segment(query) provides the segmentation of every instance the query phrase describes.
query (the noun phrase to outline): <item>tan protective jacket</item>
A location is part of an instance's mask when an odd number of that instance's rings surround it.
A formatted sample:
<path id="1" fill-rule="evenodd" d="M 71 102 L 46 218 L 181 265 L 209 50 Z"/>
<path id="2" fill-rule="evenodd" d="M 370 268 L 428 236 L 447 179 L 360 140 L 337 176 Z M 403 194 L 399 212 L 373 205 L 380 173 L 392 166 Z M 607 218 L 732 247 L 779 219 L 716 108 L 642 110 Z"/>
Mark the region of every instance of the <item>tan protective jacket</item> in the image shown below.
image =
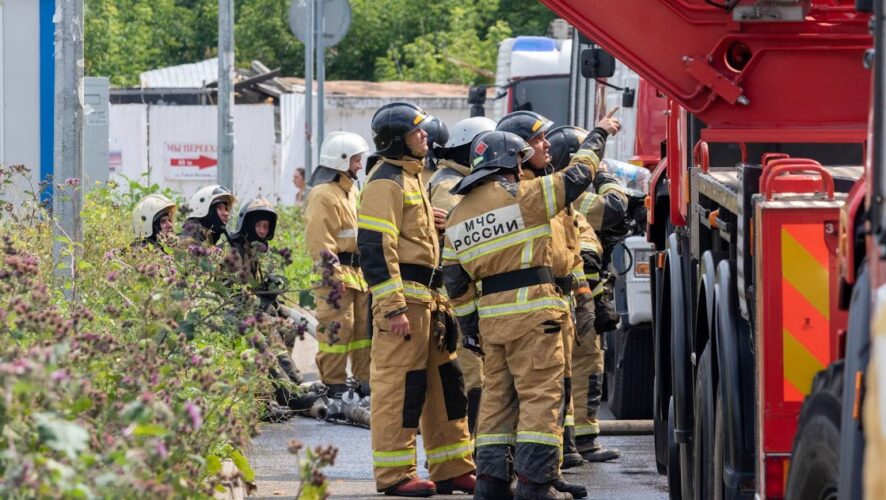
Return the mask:
<path id="1" fill-rule="evenodd" d="M 552 270 L 555 276 L 560 277 L 572 274 L 577 282 L 584 280 L 583 262 L 580 255 L 581 247 L 579 217 L 584 221 L 584 217 L 574 211 L 572 205 L 568 205 L 565 209 L 559 212 L 550 222 L 552 230 L 552 236 L 554 251 Z M 530 180 L 537 178 L 531 170 L 525 170 L 523 181 Z"/>
<path id="2" fill-rule="evenodd" d="M 326 250 L 334 254 L 345 253 L 357 253 L 357 190 L 352 179 L 345 173 L 341 173 L 336 181 L 320 184 L 314 187 L 309 194 L 305 213 L 306 225 L 306 237 L 309 253 L 316 263 L 321 259 L 321 252 Z M 333 278 L 342 281 L 346 287 L 366 292 L 367 286 L 359 267 L 345 264 L 335 265 Z"/>
<path id="3" fill-rule="evenodd" d="M 626 215 L 628 200 L 621 186 L 616 182 L 606 182 L 597 186 L 591 185 L 575 202 L 576 209 L 584 215 L 593 229 L 598 232 L 609 228 L 623 221 Z"/>
<path id="4" fill-rule="evenodd" d="M 358 213 L 358 245 L 361 256 L 361 266 L 372 293 L 373 307 L 378 307 L 386 318 L 406 311 L 406 302 L 430 303 L 433 298 L 428 284 L 401 280 L 400 264 L 411 264 L 435 269 L 440 255 L 438 236 L 434 227 L 433 214 L 426 190 L 420 179 L 423 163 L 417 159 L 398 160 L 383 158 L 372 170 L 361 195 L 361 201 Z"/>
<path id="5" fill-rule="evenodd" d="M 551 320 L 561 322 L 568 318 L 569 305 L 554 284 L 545 283 L 491 294 L 479 295 L 476 283 L 484 278 L 507 272 L 543 266 L 551 267 L 553 271 L 570 270 L 574 267 L 573 254 L 555 250 L 555 238 L 565 238 L 566 229 L 561 227 L 556 235 L 553 219 L 580 195 L 592 181 L 599 160 L 591 151 L 582 150 L 575 154 L 569 167 L 558 173 L 514 184 L 493 180 L 479 186 L 467 194 L 448 216 L 444 254 L 444 280 L 463 332 L 467 335 L 482 331 L 487 341 L 504 343 L 535 330 L 541 323 Z"/>
<path id="6" fill-rule="evenodd" d="M 448 212 L 462 199 L 461 195 L 450 194 L 450 190 L 462 179 L 470 173 L 470 168 L 459 164 L 449 160 L 439 160 L 437 165 L 438 169 L 431 178 L 429 184 L 429 191 L 431 203 L 433 207 L 440 208 Z"/>

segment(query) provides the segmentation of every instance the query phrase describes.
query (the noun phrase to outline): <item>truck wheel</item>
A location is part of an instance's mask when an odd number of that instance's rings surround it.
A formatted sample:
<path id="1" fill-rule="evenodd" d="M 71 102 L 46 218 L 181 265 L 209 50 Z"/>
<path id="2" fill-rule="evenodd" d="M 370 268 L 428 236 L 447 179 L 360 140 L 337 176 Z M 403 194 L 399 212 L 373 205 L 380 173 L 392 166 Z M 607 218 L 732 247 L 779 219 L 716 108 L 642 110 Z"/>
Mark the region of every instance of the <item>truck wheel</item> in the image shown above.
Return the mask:
<path id="1" fill-rule="evenodd" d="M 714 454 L 713 461 L 714 465 L 713 496 L 713 500 L 722 500 L 725 498 L 723 470 L 724 471 L 725 436 L 723 416 L 722 395 L 718 384 L 717 383 L 714 425 Z"/>
<path id="2" fill-rule="evenodd" d="M 816 374 L 811 394 L 804 400 L 800 416 L 798 431 L 795 437 L 787 485 L 787 500 L 836 500 L 838 496 L 838 488 L 840 453 L 840 435 L 844 366 L 844 362 L 840 360 L 832 364 L 826 369 Z"/>
<path id="3" fill-rule="evenodd" d="M 645 327 L 614 331 L 612 337 L 615 342 L 609 345 L 614 346 L 613 363 L 609 368 L 611 385 L 609 389 L 609 402 L 610 410 L 617 419 L 651 419 L 653 411 L 653 384 L 649 383 L 654 379 L 654 349 L 651 332 Z"/>
<path id="4" fill-rule="evenodd" d="M 668 456 L 667 473 L 669 496 L 670 500 L 681 500 L 682 496 L 681 489 L 681 477 L 680 466 L 679 447 L 675 440 L 674 427 L 675 418 L 674 413 L 674 400 L 672 396 L 669 400 L 668 410 L 667 431 L 667 442 Z"/>
<path id="5" fill-rule="evenodd" d="M 653 414 L 654 432 L 654 442 L 656 462 L 656 466 L 657 470 L 660 475 L 666 475 L 668 466 L 668 446 L 669 440 L 673 440 L 669 436 L 667 415 L 663 415 L 663 418 L 659 416 L 661 413 L 654 408 Z M 658 389 L 659 380 L 656 378 L 654 385 L 657 393 Z"/>
<path id="6" fill-rule="evenodd" d="M 707 500 L 713 498 L 713 484 L 714 472 L 713 468 L 714 448 L 714 426 L 715 422 L 714 407 L 713 374 L 711 343 L 707 342 L 700 359 L 695 383 L 694 412 L 693 453 L 694 457 L 693 486 L 694 498 L 701 500 Z"/>

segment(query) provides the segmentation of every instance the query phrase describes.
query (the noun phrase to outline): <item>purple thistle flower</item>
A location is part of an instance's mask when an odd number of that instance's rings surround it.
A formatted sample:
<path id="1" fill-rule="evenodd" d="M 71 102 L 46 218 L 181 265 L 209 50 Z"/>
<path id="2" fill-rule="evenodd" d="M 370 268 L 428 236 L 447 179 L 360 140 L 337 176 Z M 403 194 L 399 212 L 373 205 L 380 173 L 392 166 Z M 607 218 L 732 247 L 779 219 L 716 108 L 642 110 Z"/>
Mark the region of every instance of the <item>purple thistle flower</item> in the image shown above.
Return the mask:
<path id="1" fill-rule="evenodd" d="M 191 426 L 195 432 L 200 429 L 202 425 L 202 415 L 200 407 L 188 401 L 185 406 L 186 413 L 187 413 L 190 420 Z"/>

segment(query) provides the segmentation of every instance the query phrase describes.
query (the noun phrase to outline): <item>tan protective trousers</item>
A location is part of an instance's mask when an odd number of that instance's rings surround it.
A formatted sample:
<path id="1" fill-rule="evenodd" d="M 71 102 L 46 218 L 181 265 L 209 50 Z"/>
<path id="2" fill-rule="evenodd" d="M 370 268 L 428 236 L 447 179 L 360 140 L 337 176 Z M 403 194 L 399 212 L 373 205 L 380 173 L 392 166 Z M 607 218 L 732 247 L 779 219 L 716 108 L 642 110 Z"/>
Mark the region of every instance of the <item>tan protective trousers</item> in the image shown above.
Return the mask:
<path id="1" fill-rule="evenodd" d="M 600 335 L 593 334 L 585 337 L 581 345 L 576 344 L 573 354 L 572 398 L 574 403 L 574 420 L 576 437 L 587 436 L 591 435 L 595 436 L 599 434 L 599 422 L 597 416 L 597 408 L 589 408 L 588 395 L 591 375 L 598 374 L 601 378 L 604 370 L 604 352 L 601 348 Z"/>
<path id="2" fill-rule="evenodd" d="M 322 383 L 327 384 L 344 384 L 347 377 L 346 367 L 349 358 L 354 376 L 364 382 L 368 382 L 370 374 L 370 353 L 371 341 L 369 337 L 369 293 L 345 287 L 340 303 L 341 309 L 336 309 L 327 302 L 329 288 L 320 288 L 315 292 L 316 316 L 321 326 L 317 331 L 318 349 L 316 360 Z M 337 339 L 333 343 L 329 333 L 330 324 L 336 320 L 340 326 L 336 335 Z"/>
<path id="3" fill-rule="evenodd" d="M 575 406 L 574 408 L 575 399 L 572 397 L 574 393 L 574 380 L 573 376 L 574 366 L 574 356 L 576 332 L 572 314 L 570 313 L 561 330 L 564 348 L 564 383 L 563 387 L 564 395 L 562 399 L 563 410 L 561 413 L 560 422 L 563 427 L 574 425 Z"/>
<path id="4" fill-rule="evenodd" d="M 408 478 L 417 476 L 416 463 L 416 430 L 420 427 L 430 471 L 430 480 L 439 481 L 456 477 L 475 470 L 472 455 L 473 446 L 468 431 L 466 415 L 467 407 L 463 378 L 454 354 L 439 351 L 430 339 L 431 321 L 430 304 L 407 303 L 407 315 L 412 333 L 408 339 L 389 333 L 388 321 L 379 314 L 375 314 L 370 383 L 372 393 L 371 416 L 371 435 L 375 479 L 378 491 L 382 491 Z"/>
<path id="5" fill-rule="evenodd" d="M 471 351 L 464 348 L 460 338 L 456 353 L 462 370 L 465 382 L 465 388 L 467 392 L 473 389 L 482 389 L 483 383 L 483 362 L 482 358 L 478 356 Z"/>
<path id="6" fill-rule="evenodd" d="M 562 435 L 562 427 L 560 423 L 565 358 L 562 332 L 560 327 L 542 324 L 534 331 L 502 344 L 497 344 L 481 341 L 484 352 L 484 385 L 477 425 L 476 447 L 477 473 L 508 481 L 510 477 L 510 446 L 516 445 L 514 468 L 517 474 L 537 483 L 546 483 L 558 476 Z"/>

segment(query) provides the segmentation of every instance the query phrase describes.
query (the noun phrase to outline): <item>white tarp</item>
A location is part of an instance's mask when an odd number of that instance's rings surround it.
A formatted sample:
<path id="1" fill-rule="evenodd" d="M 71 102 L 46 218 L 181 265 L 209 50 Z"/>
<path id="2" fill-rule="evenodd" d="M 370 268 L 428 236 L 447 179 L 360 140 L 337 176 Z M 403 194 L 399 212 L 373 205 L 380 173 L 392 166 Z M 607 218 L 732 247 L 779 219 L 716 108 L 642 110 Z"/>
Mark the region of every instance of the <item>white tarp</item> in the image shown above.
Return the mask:
<path id="1" fill-rule="evenodd" d="M 109 140 L 109 179 L 117 182 L 125 187 L 127 180 L 146 181 L 145 175 L 148 171 L 148 138 L 147 105 L 143 104 L 110 105 Z"/>
<path id="2" fill-rule="evenodd" d="M 180 191 L 186 198 L 201 187 L 214 182 L 217 177 L 217 111 L 215 106 L 151 106 L 149 110 L 150 135 L 149 146 L 150 181 Z M 261 195 L 275 202 L 281 199 L 278 191 L 279 181 L 275 158 L 276 142 L 274 128 L 274 107 L 270 105 L 239 105 L 234 107 L 234 193 L 241 201 Z"/>

